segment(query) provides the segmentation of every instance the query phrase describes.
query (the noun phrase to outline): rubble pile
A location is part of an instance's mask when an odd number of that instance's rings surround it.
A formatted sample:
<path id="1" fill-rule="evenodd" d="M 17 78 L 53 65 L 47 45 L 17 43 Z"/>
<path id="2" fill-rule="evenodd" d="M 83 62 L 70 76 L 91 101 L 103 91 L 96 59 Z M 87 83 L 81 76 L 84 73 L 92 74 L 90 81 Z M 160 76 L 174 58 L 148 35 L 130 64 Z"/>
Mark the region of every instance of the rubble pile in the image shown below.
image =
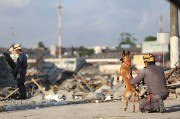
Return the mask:
<path id="1" fill-rule="evenodd" d="M 70 102 L 77 101 L 90 100 L 93 102 L 98 102 L 109 101 L 115 99 L 121 99 L 121 95 L 124 89 L 124 87 L 122 84 L 118 84 L 114 86 L 109 81 L 111 77 L 110 75 L 102 74 L 99 73 L 97 65 L 91 65 L 84 67 L 80 70 L 78 72 L 64 71 L 56 71 L 54 78 L 55 79 L 48 80 L 48 76 L 38 75 L 37 73 L 33 72 L 33 74 L 27 76 L 27 80 L 25 84 L 27 92 L 28 98 L 29 99 L 23 100 L 19 100 L 18 97 L 19 97 L 18 90 L 17 86 L 3 88 L 0 92 L 1 107 L 5 106 L 9 108 L 10 106 L 31 105 L 34 107 L 33 105 L 37 105 L 42 104 L 54 102 L 65 102 L 72 101 Z"/>
<path id="2" fill-rule="evenodd" d="M 47 76 L 47 72 L 41 75 L 35 74 L 27 76 L 28 82 L 27 80 L 25 84 L 27 91 L 28 99 L 24 100 L 18 100 L 18 88 L 14 87 L 9 87 L 3 88 L 0 92 L 0 99 L 1 101 L 0 110 L 3 106 L 7 108 L 7 104 L 9 111 L 11 106 L 15 108 L 14 106 L 23 105 L 23 110 L 27 105 L 27 108 L 37 108 L 38 106 L 55 105 L 69 104 L 73 102 L 73 104 L 80 100 L 80 104 L 81 102 L 86 100 L 93 102 L 102 102 L 116 100 L 122 100 L 122 95 L 125 88 L 123 83 L 117 81 L 118 79 L 117 77 L 112 79 L 111 75 L 99 72 L 98 64 L 91 65 L 91 64 L 85 65 L 87 66 L 82 66 L 77 70 L 73 72 L 71 71 L 55 70 L 54 73 L 51 72 L 51 75 Z M 180 96 L 180 68 L 176 67 L 175 69 L 172 69 L 165 72 L 167 78 L 169 83 L 168 85 L 170 92 L 170 98 L 176 98 Z M 49 77 L 52 75 L 53 74 L 53 77 Z"/>
<path id="3" fill-rule="evenodd" d="M 121 94 L 118 92 L 122 92 L 124 89 L 124 88 L 123 84 L 118 84 L 114 86 L 110 83 L 108 78 L 110 78 L 110 76 L 106 75 L 103 76 L 98 74 L 91 75 L 93 74 L 88 74 L 82 71 L 81 71 L 76 75 L 72 75 L 74 76 L 70 79 L 65 80 L 59 87 L 60 89 L 64 91 L 71 92 L 73 93 L 73 98 L 76 99 L 87 99 L 98 100 L 102 102 L 102 101 L 106 101 L 108 97 L 112 97 L 108 100 L 112 100 L 115 94 L 116 99 L 121 99 Z M 89 71 L 89 72 L 93 73 L 90 71 Z"/>
<path id="4" fill-rule="evenodd" d="M 169 97 L 170 98 L 179 98 L 180 96 L 180 64 L 174 68 L 167 71 L 165 71 L 165 76 L 168 81 L 168 87 L 170 92 Z"/>
<path id="5" fill-rule="evenodd" d="M 5 58 L 4 57 L 0 57 L 0 83 L 1 81 L 0 85 L 0 89 L 5 87 L 9 87 L 14 85 L 16 83 L 11 79 L 13 79 L 12 72 L 10 68 L 9 68 L 7 63 L 6 62 Z"/>

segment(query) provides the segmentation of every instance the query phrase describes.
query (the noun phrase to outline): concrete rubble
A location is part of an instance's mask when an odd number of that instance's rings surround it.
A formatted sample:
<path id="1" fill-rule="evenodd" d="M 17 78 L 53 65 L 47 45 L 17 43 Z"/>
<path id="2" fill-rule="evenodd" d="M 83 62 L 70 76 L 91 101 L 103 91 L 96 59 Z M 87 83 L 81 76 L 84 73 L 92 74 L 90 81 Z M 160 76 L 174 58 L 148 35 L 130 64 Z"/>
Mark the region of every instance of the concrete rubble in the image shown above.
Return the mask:
<path id="1" fill-rule="evenodd" d="M 179 65 L 172 69 L 165 71 L 165 78 L 167 79 L 168 83 L 168 85 L 167 85 L 169 89 L 169 93 L 170 91 L 169 96 L 168 98 L 170 99 L 175 98 L 179 98 L 180 96 L 179 89 L 180 91 L 180 63 Z"/>

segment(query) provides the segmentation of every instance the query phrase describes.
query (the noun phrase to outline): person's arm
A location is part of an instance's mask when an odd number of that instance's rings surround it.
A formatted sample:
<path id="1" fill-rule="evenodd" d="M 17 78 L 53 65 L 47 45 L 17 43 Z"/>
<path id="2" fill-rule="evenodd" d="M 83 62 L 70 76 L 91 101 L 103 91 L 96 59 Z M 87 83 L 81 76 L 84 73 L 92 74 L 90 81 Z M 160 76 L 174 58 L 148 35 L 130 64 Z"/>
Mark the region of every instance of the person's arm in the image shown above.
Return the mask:
<path id="1" fill-rule="evenodd" d="M 144 79 L 145 75 L 145 70 L 144 69 L 138 74 L 140 75 L 136 75 L 138 76 L 132 79 L 131 80 L 131 84 L 138 84 Z"/>

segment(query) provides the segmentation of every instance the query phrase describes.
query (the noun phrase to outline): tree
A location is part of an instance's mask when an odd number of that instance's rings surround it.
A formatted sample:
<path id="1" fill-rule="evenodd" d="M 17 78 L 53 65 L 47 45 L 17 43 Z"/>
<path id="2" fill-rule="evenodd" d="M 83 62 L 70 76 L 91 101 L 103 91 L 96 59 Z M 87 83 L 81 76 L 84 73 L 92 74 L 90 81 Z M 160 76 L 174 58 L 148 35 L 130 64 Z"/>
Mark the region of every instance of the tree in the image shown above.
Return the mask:
<path id="1" fill-rule="evenodd" d="M 156 41 L 157 38 L 154 36 L 148 36 L 143 40 L 146 41 Z"/>
<path id="2" fill-rule="evenodd" d="M 89 49 L 85 48 L 82 46 L 81 47 L 80 45 L 79 50 L 78 52 L 80 57 L 84 57 L 91 56 L 93 53 L 94 55 L 94 50 L 93 49 Z"/>
<path id="3" fill-rule="evenodd" d="M 45 48 L 45 46 L 43 42 L 41 41 L 39 42 L 38 43 L 38 47 L 41 48 Z"/>
<path id="4" fill-rule="evenodd" d="M 121 33 L 120 34 L 120 40 L 118 48 L 121 48 L 122 45 L 127 44 L 131 46 L 132 47 L 133 47 L 137 44 L 134 42 L 138 40 L 133 36 L 135 34 L 123 32 Z"/>
<path id="5" fill-rule="evenodd" d="M 70 53 L 72 55 L 74 55 L 74 52 L 75 50 L 73 46 L 71 46 Z"/>

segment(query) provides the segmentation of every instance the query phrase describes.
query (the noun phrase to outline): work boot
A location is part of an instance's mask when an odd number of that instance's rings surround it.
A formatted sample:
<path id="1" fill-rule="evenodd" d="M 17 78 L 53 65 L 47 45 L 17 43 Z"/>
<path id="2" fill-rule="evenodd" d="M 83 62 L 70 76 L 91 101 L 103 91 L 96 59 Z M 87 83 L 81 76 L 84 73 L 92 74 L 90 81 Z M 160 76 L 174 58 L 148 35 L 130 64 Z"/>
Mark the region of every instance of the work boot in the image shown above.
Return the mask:
<path id="1" fill-rule="evenodd" d="M 159 110 L 162 114 L 163 113 L 166 111 L 166 108 L 165 108 L 163 100 L 160 98 L 158 100 L 158 104 Z"/>
<path id="2" fill-rule="evenodd" d="M 145 109 L 144 108 L 140 108 L 141 113 L 145 113 Z"/>

